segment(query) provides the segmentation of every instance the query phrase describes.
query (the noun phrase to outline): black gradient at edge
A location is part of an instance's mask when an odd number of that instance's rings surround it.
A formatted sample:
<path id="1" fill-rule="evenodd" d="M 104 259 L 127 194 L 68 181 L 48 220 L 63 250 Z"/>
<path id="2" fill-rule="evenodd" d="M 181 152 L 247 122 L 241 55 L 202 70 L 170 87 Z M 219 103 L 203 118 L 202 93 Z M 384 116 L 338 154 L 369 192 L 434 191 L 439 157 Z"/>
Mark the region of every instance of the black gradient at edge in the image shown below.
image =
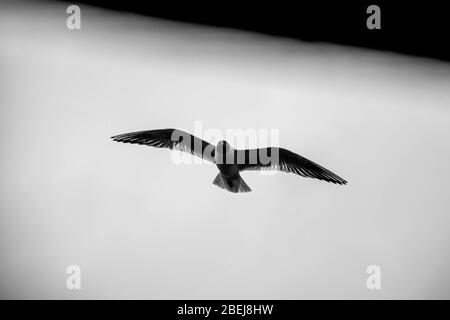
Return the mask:
<path id="1" fill-rule="evenodd" d="M 220 27 L 237 29 L 313 42 L 326 42 L 400 53 L 416 56 L 426 57 L 450 61 L 450 48 L 446 45 L 449 27 L 445 6 L 436 2 L 421 2 L 417 3 L 398 1 L 342 1 L 338 2 L 328 1 L 265 2 L 245 3 L 218 1 L 209 2 L 203 1 L 186 2 L 120 1 L 82 0 L 74 3 L 91 5 L 123 12 L 130 12 L 170 20 Z M 381 30 L 369 30 L 366 26 L 366 21 L 369 15 L 366 11 L 368 6 L 374 4 L 381 8 Z"/>

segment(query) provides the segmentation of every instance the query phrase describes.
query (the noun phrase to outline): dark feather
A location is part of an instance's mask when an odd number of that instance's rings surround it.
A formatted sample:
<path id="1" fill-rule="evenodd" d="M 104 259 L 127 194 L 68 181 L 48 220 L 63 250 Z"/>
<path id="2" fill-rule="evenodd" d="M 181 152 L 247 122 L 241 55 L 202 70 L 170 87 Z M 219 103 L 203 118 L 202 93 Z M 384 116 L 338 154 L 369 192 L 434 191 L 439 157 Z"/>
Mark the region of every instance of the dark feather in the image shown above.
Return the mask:
<path id="1" fill-rule="evenodd" d="M 122 134 L 111 137 L 114 141 L 126 143 L 145 145 L 160 148 L 167 148 L 173 150 L 179 150 L 184 151 L 214 163 L 214 157 L 215 147 L 209 143 L 184 131 L 176 129 L 161 129 L 159 130 L 155 130 L 141 131 Z"/>
<path id="2" fill-rule="evenodd" d="M 327 169 L 303 157 L 288 150 L 281 148 L 269 147 L 271 148 L 267 148 L 244 150 L 236 150 L 236 157 L 239 169 L 242 170 L 277 170 L 296 174 L 305 177 L 313 178 L 337 184 L 345 184 L 348 182 Z"/>

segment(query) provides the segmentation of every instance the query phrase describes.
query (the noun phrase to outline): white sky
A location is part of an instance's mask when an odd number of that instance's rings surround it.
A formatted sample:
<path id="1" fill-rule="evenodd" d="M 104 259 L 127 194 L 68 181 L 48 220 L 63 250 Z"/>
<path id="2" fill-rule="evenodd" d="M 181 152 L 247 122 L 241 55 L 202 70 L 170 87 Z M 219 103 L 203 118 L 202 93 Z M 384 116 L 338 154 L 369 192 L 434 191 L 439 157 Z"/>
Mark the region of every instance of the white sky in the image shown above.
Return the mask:
<path id="1" fill-rule="evenodd" d="M 82 29 L 74 32 L 65 28 L 65 3 L 53 6 L 25 7 L 3 6 L 0 11 L 0 165 L 0 298 L 64 298 L 226 299 L 381 298 L 449 298 L 450 191 L 450 69 L 448 63 L 323 44 L 315 45 L 257 35 L 166 22 L 130 15 L 121 15 L 82 6 Z M 285 174 L 267 176 L 249 171 L 241 175 L 253 191 L 248 194 L 230 194 L 211 184 L 218 171 L 213 165 L 174 165 L 169 151 L 111 142 L 110 136 L 131 131 L 174 127 L 193 131 L 194 121 L 201 121 L 205 129 L 279 129 L 281 145 L 317 162 L 350 181 L 345 187 Z M 70 291 L 65 287 L 67 265 L 78 264 L 82 271 L 82 291 Z M 372 292 L 366 288 L 366 266 L 379 265 L 382 271 L 382 290 Z"/>

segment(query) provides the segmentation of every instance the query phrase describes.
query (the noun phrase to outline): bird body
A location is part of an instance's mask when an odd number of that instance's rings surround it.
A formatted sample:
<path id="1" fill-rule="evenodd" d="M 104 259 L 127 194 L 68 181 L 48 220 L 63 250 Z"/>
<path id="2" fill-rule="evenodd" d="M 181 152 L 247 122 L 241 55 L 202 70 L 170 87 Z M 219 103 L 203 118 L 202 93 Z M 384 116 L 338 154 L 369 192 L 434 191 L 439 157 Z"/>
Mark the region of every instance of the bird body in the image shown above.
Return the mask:
<path id="1" fill-rule="evenodd" d="M 215 155 L 214 159 L 217 166 L 220 172 L 214 180 L 213 183 L 221 188 L 235 193 L 242 192 L 250 192 L 251 190 L 242 178 L 239 173 L 240 171 L 238 166 L 236 149 L 235 151 L 226 141 L 220 141 L 217 145 L 215 149 Z"/>
<path id="2" fill-rule="evenodd" d="M 234 175 L 239 173 L 239 170 L 235 155 L 235 150 L 225 141 L 220 141 L 217 145 L 215 149 L 214 161 L 216 165 L 222 174 L 226 175 Z"/>
<path id="3" fill-rule="evenodd" d="M 213 184 L 228 191 L 235 193 L 250 192 L 250 188 L 240 176 L 240 172 L 247 170 L 276 170 L 293 173 L 301 176 L 318 179 L 337 184 L 346 184 L 346 181 L 330 171 L 307 159 L 286 149 L 273 147 L 256 149 L 237 150 L 232 148 L 228 142 L 224 141 L 220 141 L 216 147 L 207 142 L 181 130 L 175 129 L 161 129 L 135 132 L 123 134 L 111 137 L 115 141 L 127 143 L 147 145 L 159 148 L 168 148 L 172 150 L 181 150 L 202 158 L 215 164 L 220 172 L 213 181 Z"/>

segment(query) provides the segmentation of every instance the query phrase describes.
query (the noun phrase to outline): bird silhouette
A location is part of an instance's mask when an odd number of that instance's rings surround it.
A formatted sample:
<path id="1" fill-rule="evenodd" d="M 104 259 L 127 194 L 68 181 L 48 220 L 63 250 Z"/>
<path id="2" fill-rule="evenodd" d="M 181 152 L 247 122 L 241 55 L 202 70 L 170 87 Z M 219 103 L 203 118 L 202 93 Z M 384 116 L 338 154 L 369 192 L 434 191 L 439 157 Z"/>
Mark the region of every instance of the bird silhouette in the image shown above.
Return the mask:
<path id="1" fill-rule="evenodd" d="M 211 144 L 182 130 L 174 129 L 161 129 L 157 130 L 151 130 L 134 132 L 122 134 L 111 137 L 114 141 L 126 143 L 145 145 L 160 148 L 167 148 L 173 150 L 180 150 L 191 154 L 206 160 L 216 165 L 220 172 L 213 181 L 213 184 L 221 188 L 234 193 L 247 192 L 251 191 L 250 187 L 245 182 L 240 175 L 240 171 L 251 170 L 278 170 L 284 172 L 293 173 L 303 177 L 313 178 L 337 184 L 343 185 L 347 184 L 347 181 L 325 168 L 297 154 L 283 148 L 273 147 L 254 149 L 238 150 L 231 147 L 229 143 L 223 140 L 218 142 L 217 147 Z"/>

